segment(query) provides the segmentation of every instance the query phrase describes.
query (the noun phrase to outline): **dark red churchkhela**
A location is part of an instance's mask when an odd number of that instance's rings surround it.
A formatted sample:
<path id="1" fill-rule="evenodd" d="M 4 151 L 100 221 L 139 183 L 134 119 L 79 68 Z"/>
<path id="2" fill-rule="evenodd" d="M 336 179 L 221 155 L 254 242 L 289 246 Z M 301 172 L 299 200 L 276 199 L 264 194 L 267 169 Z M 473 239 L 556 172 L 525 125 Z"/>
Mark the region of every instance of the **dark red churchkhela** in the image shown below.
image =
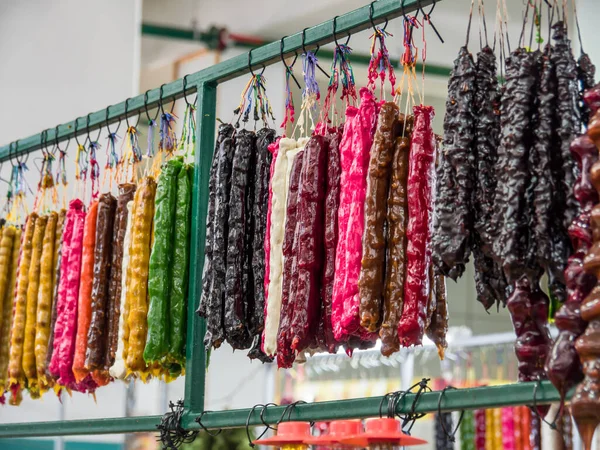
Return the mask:
<path id="1" fill-rule="evenodd" d="M 558 390 L 563 401 L 568 390 L 581 381 L 583 374 L 581 363 L 575 349 L 575 340 L 585 331 L 586 322 L 580 318 L 580 307 L 582 302 L 589 294 L 595 284 L 595 278 L 592 274 L 584 272 L 584 257 L 591 247 L 592 243 L 591 217 L 592 207 L 598 203 L 598 195 L 591 182 L 590 175 L 591 166 L 598 160 L 598 151 L 593 142 L 586 134 L 572 141 L 571 148 L 580 169 L 580 175 L 574 188 L 576 199 L 580 202 L 581 212 L 571 225 L 569 232 L 574 250 L 574 254 L 570 258 L 565 274 L 567 293 L 567 300 L 555 315 L 555 323 L 560 332 L 555 342 L 551 353 L 546 364 L 546 372 L 550 380 Z"/>
<path id="2" fill-rule="evenodd" d="M 278 367 L 290 368 L 295 358 L 291 346 L 292 339 L 291 332 L 291 324 L 293 317 L 293 309 L 297 278 L 297 251 L 296 253 L 298 210 L 298 193 L 302 169 L 303 149 L 295 156 L 290 173 L 287 200 L 284 241 L 282 247 L 284 259 L 282 293 L 280 321 L 277 337 L 277 359 Z"/>
<path id="3" fill-rule="evenodd" d="M 324 342 L 320 344 L 331 353 L 336 353 L 337 343 L 334 337 L 331 319 L 331 307 L 335 269 L 335 255 L 338 238 L 337 224 L 340 190 L 341 167 L 340 162 L 339 145 L 343 130 L 343 124 L 336 128 L 330 128 L 325 135 L 328 144 L 327 163 L 327 180 L 324 210 L 324 263 L 321 287 L 321 321 L 323 328 L 323 336 Z"/>
<path id="4" fill-rule="evenodd" d="M 600 421 L 600 403 L 599 399 L 600 373 L 600 312 L 600 284 L 596 284 L 589 295 L 585 298 L 580 308 L 581 317 L 583 321 L 589 322 L 583 334 L 577 338 L 575 346 L 580 359 L 583 365 L 584 379 L 578 386 L 571 401 L 571 412 L 583 441 L 586 450 L 590 450 L 594 433 Z M 600 275 L 600 204 L 596 203 L 591 212 L 592 235 L 593 243 L 584 259 L 584 270 L 598 279 Z M 586 133 L 600 150 L 600 113 L 597 109 L 600 85 L 585 96 L 594 114 Z M 590 177 L 596 191 L 600 194 L 600 161 L 596 161 L 591 168 Z"/>
<path id="5" fill-rule="evenodd" d="M 398 328 L 401 346 L 421 345 L 426 324 L 428 298 L 430 294 L 431 234 L 431 217 L 433 209 L 432 198 L 434 193 L 435 173 L 435 152 L 436 144 L 432 126 L 434 112 L 432 107 L 420 105 L 414 107 L 414 121 L 409 162 L 408 187 L 408 210 L 409 216 L 407 228 L 407 267 L 404 291 L 404 305 Z"/>
<path id="6" fill-rule="evenodd" d="M 323 217 L 326 186 L 327 141 L 322 135 L 313 135 L 307 143 L 302 155 L 302 167 L 298 192 L 297 220 L 295 245 L 297 253 L 296 257 L 298 270 L 294 274 L 297 278 L 297 285 L 294 298 L 293 311 L 290 333 L 292 350 L 298 353 L 309 347 L 311 343 L 315 341 L 320 317 L 320 291 L 319 286 L 323 264 Z"/>

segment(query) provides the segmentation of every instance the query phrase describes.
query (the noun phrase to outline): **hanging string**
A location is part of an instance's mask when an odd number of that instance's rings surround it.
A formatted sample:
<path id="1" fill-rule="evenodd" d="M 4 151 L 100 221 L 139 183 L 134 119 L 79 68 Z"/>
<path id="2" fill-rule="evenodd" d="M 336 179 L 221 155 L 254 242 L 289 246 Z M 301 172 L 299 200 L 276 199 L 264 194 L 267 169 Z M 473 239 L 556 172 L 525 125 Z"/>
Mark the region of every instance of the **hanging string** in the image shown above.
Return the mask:
<path id="1" fill-rule="evenodd" d="M 292 69 L 286 66 L 285 89 L 286 94 L 285 105 L 284 118 L 282 123 L 281 123 L 280 127 L 285 129 L 288 123 L 293 124 L 295 119 L 295 111 L 293 99 L 293 95 L 291 89 L 291 85 L 290 81 L 295 78 L 294 77 Z"/>
<path id="2" fill-rule="evenodd" d="M 35 199 L 34 200 L 34 211 L 40 211 L 44 212 L 47 204 L 46 200 L 49 191 L 51 195 L 50 198 L 53 203 L 57 204 L 57 193 L 52 172 L 52 165 L 55 158 L 54 154 L 48 152 L 44 152 L 42 165 L 40 169 L 40 179 Z"/>
<path id="3" fill-rule="evenodd" d="M 336 46 L 334 53 L 334 57 L 331 66 L 331 73 L 322 111 L 324 122 L 331 123 L 329 116 L 330 108 L 333 117 L 337 118 L 337 112 L 335 108 L 335 96 L 338 91 L 341 82 L 342 87 L 341 100 L 345 102 L 346 107 L 357 103 L 357 95 L 355 85 L 354 73 L 351 65 L 349 59 L 352 50 L 347 44 L 341 44 Z"/>
<path id="4" fill-rule="evenodd" d="M 468 48 L 472 19 L 473 14 L 474 0 L 471 0 L 471 4 L 470 8 L 469 19 L 468 23 L 467 32 L 466 38 L 465 47 Z"/>
<path id="5" fill-rule="evenodd" d="M 578 17 L 577 9 L 575 0 L 572 1 L 573 9 L 573 13 L 575 20 L 577 31 L 580 48 L 580 52 L 581 54 L 585 54 L 583 47 L 581 32 Z"/>
<path id="6" fill-rule="evenodd" d="M 385 99 L 384 85 L 386 78 L 390 81 L 392 93 L 395 91 L 395 87 L 396 79 L 394 71 L 385 42 L 386 37 L 393 36 L 382 28 L 376 27 L 371 37 L 371 46 L 370 53 L 371 57 L 368 68 L 368 83 L 367 87 L 374 93 L 377 79 L 380 78 L 380 98 Z"/>
<path id="7" fill-rule="evenodd" d="M 77 183 L 76 190 L 77 192 L 81 191 L 83 185 L 83 191 L 82 198 L 85 202 L 86 194 L 86 186 L 87 174 L 89 166 L 88 154 L 83 144 L 78 144 L 75 161 L 76 167 L 76 177 Z"/>
<path id="8" fill-rule="evenodd" d="M 305 86 L 303 91 L 301 113 L 293 133 L 294 135 L 299 127 L 302 136 L 304 136 L 306 131 L 304 126 L 310 118 L 311 127 L 310 125 L 311 130 L 315 128 L 313 113 L 317 110 L 317 105 L 320 99 L 320 92 L 316 77 L 316 69 L 318 66 L 318 60 L 314 53 L 310 51 L 308 51 L 302 54 L 303 62 L 303 71 Z"/>
<path id="9" fill-rule="evenodd" d="M 196 107 L 192 104 L 187 104 L 184 115 L 181 135 L 181 139 L 179 145 L 179 152 L 183 155 L 186 162 L 191 155 L 194 155 L 196 139 Z"/>
<path id="10" fill-rule="evenodd" d="M 155 129 L 157 126 L 157 121 L 151 118 L 149 122 L 148 130 L 147 135 L 147 148 L 145 158 L 153 158 L 155 154 Z"/>
<path id="11" fill-rule="evenodd" d="M 126 135 L 122 145 L 125 145 L 125 152 L 122 151 L 123 156 L 120 160 L 117 171 L 119 174 L 122 170 L 124 174 L 124 181 L 130 182 L 134 181 L 135 175 L 135 167 L 142 159 L 142 153 L 139 145 L 138 132 L 135 126 L 129 126 L 127 130 Z M 131 173 L 129 172 L 131 168 Z"/>
<path id="12" fill-rule="evenodd" d="M 269 119 L 275 121 L 271 104 L 266 94 L 266 78 L 261 74 L 253 74 L 242 92 L 239 105 L 234 111 L 234 114 L 238 116 L 235 126 L 239 128 L 241 119 L 245 124 L 249 121 L 250 113 L 253 112 L 255 125 L 260 119 L 266 127 Z"/>
<path id="13" fill-rule="evenodd" d="M 413 16 L 405 16 L 403 22 L 403 48 L 404 48 L 400 62 L 403 68 L 402 76 L 398 85 L 395 91 L 395 96 L 394 100 L 402 110 L 402 98 L 405 92 L 408 92 L 404 108 L 404 114 L 409 115 L 413 105 L 415 104 L 414 95 L 414 90 L 416 79 L 416 66 L 418 58 L 418 49 L 414 44 L 413 33 L 414 27 L 418 28 L 422 24 Z M 426 60 L 426 45 L 424 45 L 423 51 L 423 55 Z M 421 103 L 424 101 L 420 95 Z M 423 84 L 424 82 L 424 71 L 423 73 Z M 423 39 L 424 37 L 424 28 L 423 30 Z"/>
<path id="14" fill-rule="evenodd" d="M 160 123 L 160 132 L 159 151 L 166 152 L 169 156 L 177 147 L 177 139 L 174 128 L 176 116 L 169 112 L 163 112 L 161 116 Z M 150 131 L 149 133 L 149 144 L 150 142 Z M 151 156 L 154 156 L 153 152 Z"/>
<path id="15" fill-rule="evenodd" d="M 67 174 L 66 167 L 66 149 L 64 150 L 57 147 L 58 153 L 58 161 L 56 174 L 55 179 L 55 184 L 62 186 L 61 200 L 63 208 L 66 208 L 67 200 L 67 195 L 66 188 L 68 184 Z"/>
<path id="16" fill-rule="evenodd" d="M 26 200 L 27 193 L 33 195 L 33 191 L 26 180 L 25 173 L 29 169 L 25 162 L 19 162 L 15 167 L 15 198 L 14 205 L 16 208 L 16 215 L 17 221 L 19 224 L 22 220 L 21 212 L 24 216 L 28 215 L 29 211 Z"/>
<path id="17" fill-rule="evenodd" d="M 96 141 L 90 141 L 89 148 L 89 162 L 90 168 L 91 190 L 92 200 L 96 200 L 99 194 L 99 189 L 98 182 L 100 174 L 100 170 L 96 154 L 97 150 L 100 148 L 100 144 Z"/>

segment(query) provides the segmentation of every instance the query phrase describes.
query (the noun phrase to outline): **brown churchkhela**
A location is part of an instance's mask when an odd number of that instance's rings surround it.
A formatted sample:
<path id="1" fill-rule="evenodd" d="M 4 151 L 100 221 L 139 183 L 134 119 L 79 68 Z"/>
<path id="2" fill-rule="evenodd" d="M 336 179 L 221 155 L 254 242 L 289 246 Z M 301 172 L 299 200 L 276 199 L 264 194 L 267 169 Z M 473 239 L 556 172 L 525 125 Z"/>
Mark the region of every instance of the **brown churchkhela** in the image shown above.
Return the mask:
<path id="1" fill-rule="evenodd" d="M 388 257 L 386 263 L 386 269 L 384 297 L 383 320 L 380 331 L 380 335 L 382 342 L 382 354 L 388 356 L 400 349 L 397 326 L 403 308 L 406 250 L 406 229 L 408 217 L 407 183 L 409 164 L 410 136 L 412 132 L 413 116 L 407 118 L 400 113 L 398 124 L 400 128 L 400 136 L 396 139 L 393 157 L 390 183 L 387 200 L 388 246 Z"/>
<path id="2" fill-rule="evenodd" d="M 575 346 L 583 365 L 584 378 L 577 388 L 571 402 L 571 411 L 585 446 L 586 450 L 590 450 L 593 436 L 600 421 L 600 402 L 598 397 L 600 382 L 600 284 L 596 284 L 591 293 L 586 297 L 581 306 L 581 318 L 589 323 L 585 331 L 576 341 Z M 592 209 L 591 216 L 593 239 L 593 244 L 584 259 L 584 270 L 594 275 L 596 279 L 600 278 L 600 204 L 596 204 Z M 600 147 L 600 112 L 596 111 L 589 125 L 588 135 L 599 149 Z M 596 190 L 600 193 L 600 160 L 591 167 L 591 180 Z"/>
<path id="3" fill-rule="evenodd" d="M 108 290 L 107 319 L 107 343 L 106 350 L 105 367 L 108 368 L 114 364 L 115 356 L 118 346 L 118 334 L 120 314 L 120 305 L 122 285 L 122 262 L 124 250 L 123 245 L 126 229 L 128 214 L 127 206 L 128 202 L 133 200 L 136 187 L 134 184 L 124 183 L 119 186 L 119 196 L 117 202 L 112 239 L 112 257 L 110 279 Z"/>
<path id="4" fill-rule="evenodd" d="M 386 216 L 386 207 L 395 143 L 395 125 L 399 114 L 398 106 L 392 102 L 387 102 L 382 105 L 371 151 L 367 179 L 367 189 L 365 207 L 365 228 L 362 240 L 363 250 L 359 280 L 360 314 L 361 326 L 372 332 L 377 331 L 381 321 L 382 299 L 384 280 L 386 244 L 385 228 Z"/>
<path id="5" fill-rule="evenodd" d="M 102 369 L 105 363 L 108 334 L 107 320 L 108 292 L 110 276 L 112 252 L 112 237 L 117 200 L 109 193 L 101 195 L 99 199 L 95 242 L 91 306 L 92 314 L 87 338 L 86 367 L 90 371 Z M 94 378 L 99 385 L 99 380 L 108 378 L 108 373 L 103 376 L 94 374 Z"/>

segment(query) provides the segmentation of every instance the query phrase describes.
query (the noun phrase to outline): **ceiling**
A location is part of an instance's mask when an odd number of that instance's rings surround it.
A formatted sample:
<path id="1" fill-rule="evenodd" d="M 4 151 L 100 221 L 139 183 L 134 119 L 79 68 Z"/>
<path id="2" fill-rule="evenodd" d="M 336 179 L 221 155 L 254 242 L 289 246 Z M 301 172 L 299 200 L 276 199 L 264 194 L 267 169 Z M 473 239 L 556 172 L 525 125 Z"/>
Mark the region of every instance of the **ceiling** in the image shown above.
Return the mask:
<path id="1" fill-rule="evenodd" d="M 264 0 L 259 3 L 246 0 L 223 0 L 217 8 L 212 0 L 173 0 L 166 2 L 159 0 L 143 0 L 143 22 L 188 28 L 206 29 L 213 25 L 226 27 L 230 32 L 275 40 L 368 4 L 363 0 L 304 0 L 300 2 L 285 0 Z M 471 1 L 467 0 L 444 0 L 437 4 L 432 15 L 433 23 L 445 40 L 445 45 L 440 42 L 431 29 L 426 30 L 427 45 L 427 58 L 429 62 L 450 67 L 460 46 L 464 45 Z M 144 37 L 142 52 L 142 67 L 162 65 L 200 48 L 200 44 L 174 40 Z M 517 39 L 521 29 L 523 0 L 508 0 L 508 13 L 510 18 L 509 33 Z M 391 22 L 388 29 L 393 35 L 388 44 L 391 54 L 399 58 L 402 44 L 402 21 L 398 19 Z M 354 37 L 350 43 L 355 52 L 368 53 L 370 31 L 365 31 Z M 479 44 L 479 22 L 475 13 L 471 33 L 471 50 L 476 51 Z M 495 24 L 495 10 L 492 6 L 485 14 L 491 42 Z"/>

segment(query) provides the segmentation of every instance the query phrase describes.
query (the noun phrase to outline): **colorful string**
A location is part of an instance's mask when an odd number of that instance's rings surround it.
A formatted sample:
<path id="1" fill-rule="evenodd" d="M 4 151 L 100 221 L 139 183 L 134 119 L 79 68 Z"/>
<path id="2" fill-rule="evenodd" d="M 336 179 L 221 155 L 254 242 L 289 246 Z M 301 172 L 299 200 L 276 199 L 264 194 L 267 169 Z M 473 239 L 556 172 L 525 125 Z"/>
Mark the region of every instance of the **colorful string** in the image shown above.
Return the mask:
<path id="1" fill-rule="evenodd" d="M 98 187 L 100 173 L 99 162 L 98 164 L 96 153 L 100 146 L 98 142 L 94 141 L 90 141 L 89 148 L 89 156 L 90 176 L 92 188 L 92 199 L 97 199 L 99 192 L 99 185 Z"/>
<path id="2" fill-rule="evenodd" d="M 240 120 L 245 123 L 249 122 L 250 113 L 253 112 L 253 117 L 255 122 L 262 120 L 263 124 L 267 125 L 268 119 L 275 120 L 271 105 L 266 93 L 266 78 L 261 74 L 254 74 L 250 79 L 242 92 L 239 106 L 234 110 L 234 114 L 239 115 L 235 127 L 239 127 Z"/>
<path id="3" fill-rule="evenodd" d="M 293 79 L 293 73 L 290 68 L 286 68 L 286 76 L 285 87 L 286 95 L 284 117 L 282 124 L 281 122 L 280 128 L 285 128 L 288 122 L 290 123 L 294 123 L 295 117 L 295 111 L 290 81 Z"/>
<path id="4" fill-rule="evenodd" d="M 117 153 L 116 148 L 116 141 L 121 138 L 115 132 L 108 134 L 107 156 L 106 154 L 107 159 L 106 162 L 105 169 L 110 170 L 114 169 L 119 165 L 120 159 Z"/>
<path id="5" fill-rule="evenodd" d="M 185 110 L 181 135 L 181 139 L 179 145 L 179 150 L 186 158 L 190 155 L 194 155 L 196 139 L 196 107 L 192 104 L 188 104 Z"/>
<path id="6" fill-rule="evenodd" d="M 164 151 L 168 153 L 172 153 L 176 149 L 177 145 L 177 140 L 174 128 L 175 122 L 175 116 L 172 114 L 167 112 L 163 112 L 161 116 L 160 125 L 160 133 L 159 150 Z M 150 130 L 149 132 L 149 143 L 150 141 Z"/>
<path id="7" fill-rule="evenodd" d="M 382 98 L 386 77 L 389 81 L 393 92 L 395 88 L 396 77 L 394 71 L 385 42 L 386 37 L 393 35 L 380 28 L 376 28 L 371 37 L 371 48 L 370 52 L 371 58 L 368 69 L 368 86 L 371 91 L 375 90 L 377 79 L 380 79 L 381 86 L 380 88 Z"/>
<path id="8" fill-rule="evenodd" d="M 157 123 L 155 119 L 150 119 L 147 135 L 147 143 L 146 158 L 150 158 L 154 157 L 155 153 L 155 128 L 157 127 Z"/>

